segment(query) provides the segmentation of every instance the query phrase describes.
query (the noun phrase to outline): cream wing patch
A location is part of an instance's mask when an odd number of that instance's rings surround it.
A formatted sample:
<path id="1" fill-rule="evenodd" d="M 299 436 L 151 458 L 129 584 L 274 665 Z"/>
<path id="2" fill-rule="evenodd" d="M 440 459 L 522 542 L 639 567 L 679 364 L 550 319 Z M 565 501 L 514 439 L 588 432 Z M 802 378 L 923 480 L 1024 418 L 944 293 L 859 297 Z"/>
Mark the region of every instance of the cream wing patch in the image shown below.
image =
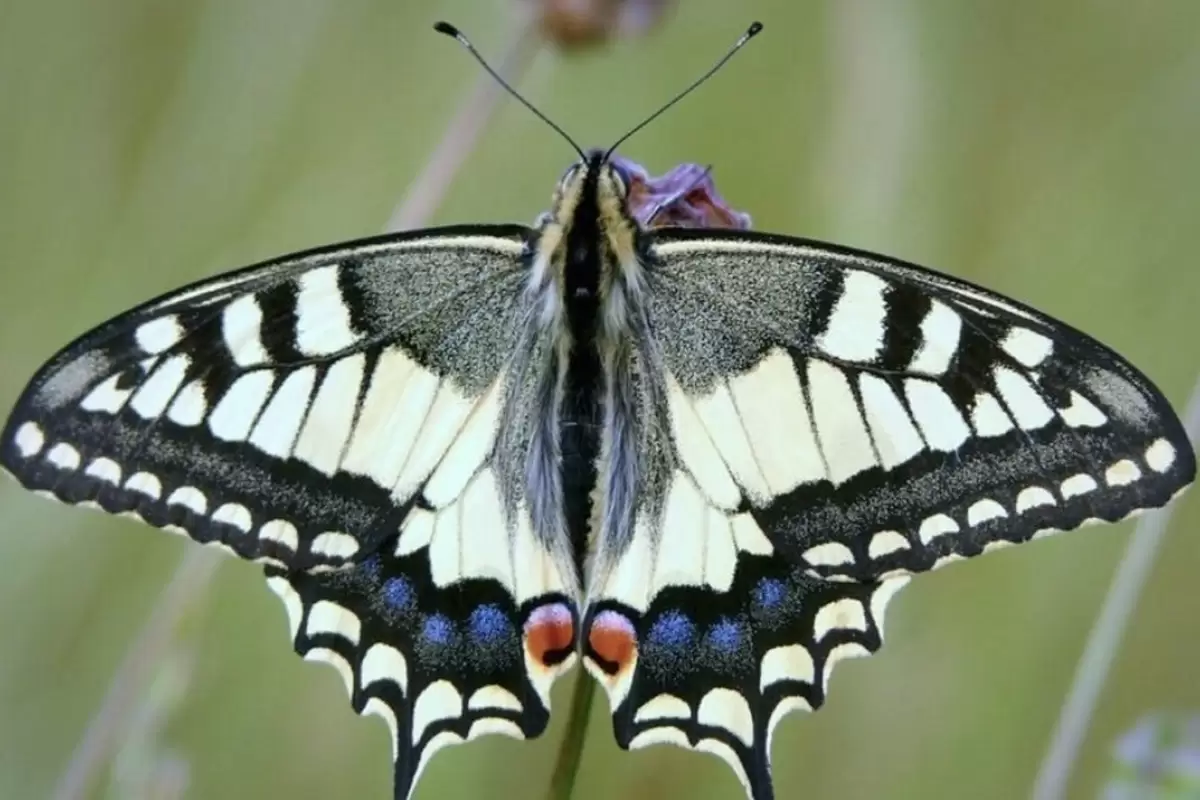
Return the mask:
<path id="1" fill-rule="evenodd" d="M 824 461 L 827 466 L 829 478 L 835 484 L 841 484 L 864 470 L 876 466 L 877 462 L 872 442 L 845 371 L 818 359 L 809 359 L 808 364 L 808 391 L 813 408 L 813 419 Z"/>
<path id="2" fill-rule="evenodd" d="M 338 284 L 339 267 L 334 265 L 309 270 L 301 275 L 295 310 L 297 319 L 296 326 L 296 346 L 304 353 L 311 356 L 327 356 L 352 347 L 358 342 L 360 335 L 353 327 L 350 313 Z"/>
<path id="3" fill-rule="evenodd" d="M 729 388 L 742 423 L 747 443 L 772 495 L 783 494 L 802 484 L 816 482 L 828 477 L 815 436 L 810 409 L 791 358 L 782 348 L 775 348 L 749 372 L 729 380 Z"/>
<path id="4" fill-rule="evenodd" d="M 959 345 L 959 341 L 962 330 L 962 316 L 940 300 L 933 300 L 929 311 L 920 322 L 921 344 L 909 366 L 911 372 L 936 376 L 945 373 L 949 368 Z"/>
<path id="5" fill-rule="evenodd" d="M 360 386 L 364 376 L 365 355 L 359 354 L 335 362 L 328 370 L 317 390 L 292 453 L 293 457 L 302 460 L 326 475 L 333 475 L 338 469 L 356 418 Z"/>
<path id="6" fill-rule="evenodd" d="M 728 385 L 722 381 L 712 393 L 694 401 L 694 406 L 710 438 L 736 481 L 751 498 L 758 502 L 765 502 L 772 494 L 771 489 L 756 457 L 749 434 L 743 422 Z"/>
<path id="7" fill-rule="evenodd" d="M 641 518 L 636 524 L 633 540 L 612 566 L 608 574 L 598 577 L 599 596 L 618 601 L 643 612 L 656 594 L 671 586 L 707 587 L 720 592 L 729 591 L 734 579 L 740 554 L 771 555 L 774 548 L 751 514 L 744 512 L 731 514 L 713 506 L 698 488 L 689 474 L 677 471 L 671 481 L 663 513 L 656 524 Z"/>
<path id="8" fill-rule="evenodd" d="M 346 471 L 367 476 L 381 486 L 390 487 L 396 484 L 435 395 L 438 382 L 436 377 L 418 366 L 399 348 L 385 348 L 376 363 L 342 467 Z"/>
<path id="9" fill-rule="evenodd" d="M 887 313 L 886 296 L 889 286 L 882 278 L 867 272 L 855 272 L 848 274 L 824 330 L 817 339 L 816 346 L 834 358 L 850 361 L 870 362 L 877 358 L 883 346 L 887 332 Z"/>
<path id="10" fill-rule="evenodd" d="M 265 453 L 281 459 L 290 457 L 296 440 L 308 411 L 317 371 L 313 365 L 291 372 L 283 381 L 255 422 L 248 442 Z"/>
<path id="11" fill-rule="evenodd" d="M 910 413 L 898 397 L 889 382 L 880 377 L 864 372 L 859 379 L 859 391 L 872 439 L 884 469 L 892 469 L 907 462 L 925 449 L 925 443 L 915 425 Z"/>
<path id="12" fill-rule="evenodd" d="M 495 580 L 511 593 L 518 604 L 548 593 L 567 592 L 568 585 L 553 557 L 537 540 L 531 529 L 528 510 L 522 505 L 511 520 L 505 515 L 494 470 L 486 466 L 476 474 L 460 497 L 438 511 L 414 508 L 402 523 L 395 551 L 396 556 L 406 556 L 423 549 L 427 550 L 432 578 L 436 587 L 447 588 L 461 581 L 479 577 Z"/>
<path id="13" fill-rule="evenodd" d="M 741 496 L 719 447 L 691 401 L 684 393 L 673 377 L 668 376 L 668 403 L 672 424 L 673 439 L 683 464 L 710 502 L 724 509 L 736 508 Z M 732 418 L 724 420 L 727 425 L 736 421 Z M 743 454 L 735 450 L 735 458 Z"/>

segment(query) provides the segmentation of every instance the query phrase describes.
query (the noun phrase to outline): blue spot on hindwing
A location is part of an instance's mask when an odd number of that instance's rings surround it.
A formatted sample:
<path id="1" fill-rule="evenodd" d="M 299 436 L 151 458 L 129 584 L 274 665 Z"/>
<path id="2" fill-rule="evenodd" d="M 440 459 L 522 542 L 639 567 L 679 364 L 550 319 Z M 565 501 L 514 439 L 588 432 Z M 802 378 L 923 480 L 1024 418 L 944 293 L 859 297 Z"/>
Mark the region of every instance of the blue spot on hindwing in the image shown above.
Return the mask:
<path id="1" fill-rule="evenodd" d="M 754 590 L 755 601 L 758 606 L 769 609 L 777 606 L 784 601 L 787 591 L 786 585 L 781 580 L 770 578 L 763 578 L 757 585 Z"/>
<path id="2" fill-rule="evenodd" d="M 448 617 L 442 614 L 431 614 L 425 620 L 423 628 L 424 638 L 432 644 L 445 645 L 452 643 L 455 637 L 454 625 Z"/>
<path id="3" fill-rule="evenodd" d="M 695 642 L 697 633 L 697 625 L 689 615 L 677 609 L 672 609 L 664 612 L 651 623 L 643 641 L 639 669 L 644 668 L 659 680 L 675 679 L 690 672 L 697 666 Z"/>
<path id="4" fill-rule="evenodd" d="M 689 617 L 681 612 L 673 610 L 664 613 L 653 624 L 648 634 L 647 643 L 656 646 L 675 648 L 685 647 L 691 644 L 695 631 L 695 625 Z"/>
<path id="5" fill-rule="evenodd" d="M 729 653 L 737 651 L 742 645 L 743 632 L 740 624 L 727 618 L 723 618 L 710 628 L 707 639 L 710 645 L 717 650 Z"/>
<path id="6" fill-rule="evenodd" d="M 486 643 L 495 641 L 505 637 L 512 632 L 512 624 L 507 616 L 497 605 L 487 604 L 476 608 L 471 612 L 469 622 L 470 634 L 475 640 Z"/>
<path id="7" fill-rule="evenodd" d="M 394 577 L 386 581 L 382 590 L 384 599 L 388 605 L 397 610 L 402 609 L 412 604 L 414 600 L 414 593 L 410 582 L 402 577 Z"/>
<path id="8" fill-rule="evenodd" d="M 382 573 L 382 559 L 376 554 L 371 556 L 359 565 L 359 569 L 364 576 L 372 583 L 378 582 Z"/>

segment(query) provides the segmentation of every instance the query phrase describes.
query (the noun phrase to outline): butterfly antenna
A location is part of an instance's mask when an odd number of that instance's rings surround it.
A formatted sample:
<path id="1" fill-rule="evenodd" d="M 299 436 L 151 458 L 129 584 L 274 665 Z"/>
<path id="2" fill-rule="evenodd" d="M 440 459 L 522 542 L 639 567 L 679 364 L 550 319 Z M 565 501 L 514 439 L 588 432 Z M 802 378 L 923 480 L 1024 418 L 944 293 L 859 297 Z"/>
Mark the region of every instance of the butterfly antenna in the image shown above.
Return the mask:
<path id="1" fill-rule="evenodd" d="M 762 31 L 763 27 L 761 22 L 755 21 L 749 27 L 720 60 L 703 75 L 648 117 L 617 140 L 606 152 L 604 158 L 606 162 L 618 147 L 681 100 L 706 81 L 719 70 L 752 38 Z"/>
<path id="2" fill-rule="evenodd" d="M 506 91 L 566 140 L 577 152 L 581 160 L 586 161 L 586 155 L 577 143 L 559 126 L 551 120 L 527 100 L 499 75 L 487 62 L 462 32 L 456 27 L 445 21 L 439 21 L 433 26 L 435 31 L 451 37 L 458 41 L 479 63 L 491 77 L 495 79 Z"/>

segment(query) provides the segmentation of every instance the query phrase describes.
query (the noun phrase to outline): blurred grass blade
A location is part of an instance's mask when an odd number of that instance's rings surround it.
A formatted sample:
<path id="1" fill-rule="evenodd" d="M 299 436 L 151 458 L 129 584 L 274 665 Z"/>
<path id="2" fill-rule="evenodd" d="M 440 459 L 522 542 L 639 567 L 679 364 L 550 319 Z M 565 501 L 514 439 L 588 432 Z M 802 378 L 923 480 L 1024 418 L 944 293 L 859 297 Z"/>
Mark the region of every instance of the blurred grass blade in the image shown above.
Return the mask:
<path id="1" fill-rule="evenodd" d="M 472 150 L 500 101 L 507 96 L 503 88 L 487 73 L 482 70 L 472 90 L 463 99 L 450 123 L 421 172 L 411 184 L 403 199 L 395 208 L 385 227 L 388 232 L 411 229 L 427 224 L 465 160 L 464 156 Z M 497 62 L 497 72 L 511 83 L 529 67 L 539 50 L 539 39 L 530 18 L 525 17 L 518 24 L 511 42 Z"/>
<path id="2" fill-rule="evenodd" d="M 155 666 L 155 670 L 148 683 L 141 688 L 141 700 L 134 712 L 127 733 L 114 756 L 107 796 L 121 800 L 182 800 L 189 786 L 190 763 L 172 747 L 164 743 L 164 729 L 187 695 L 196 659 L 196 644 L 180 643 L 187 633 L 178 630 L 174 645 Z"/>
<path id="3" fill-rule="evenodd" d="M 218 552 L 207 548 L 195 547 L 187 550 L 174 574 L 154 606 L 154 610 L 111 680 L 108 690 L 54 791 L 55 800 L 78 800 L 89 796 L 96 777 L 128 734 L 132 718 L 139 708 L 145 686 L 151 683 L 161 660 L 166 658 L 176 640 L 176 633 L 181 623 L 202 599 L 218 563 Z"/>
<path id="4" fill-rule="evenodd" d="M 1072 770 L 1086 736 L 1098 700 L 1145 582 L 1148 578 L 1177 503 L 1149 512 L 1141 517 L 1131 537 L 1080 660 L 1067 698 L 1063 705 L 1057 725 L 1032 791 L 1032 800 L 1058 800 L 1065 797 Z M 1184 414 L 1184 425 L 1193 443 L 1200 441 L 1200 379 L 1198 379 Z"/>

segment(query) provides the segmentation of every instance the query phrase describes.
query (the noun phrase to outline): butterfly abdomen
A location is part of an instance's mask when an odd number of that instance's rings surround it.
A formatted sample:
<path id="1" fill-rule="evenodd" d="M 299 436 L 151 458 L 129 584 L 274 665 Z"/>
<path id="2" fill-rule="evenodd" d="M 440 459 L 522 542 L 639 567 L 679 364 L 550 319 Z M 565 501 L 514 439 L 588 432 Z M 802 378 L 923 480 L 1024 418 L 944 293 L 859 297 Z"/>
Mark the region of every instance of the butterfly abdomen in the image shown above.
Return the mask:
<path id="1" fill-rule="evenodd" d="M 582 557 L 587 549 L 588 528 L 592 510 L 592 493 L 596 483 L 600 436 L 600 422 L 595 411 L 600 391 L 600 361 L 592 348 L 579 348 L 573 356 L 567 375 L 567 390 L 565 394 L 563 411 L 560 417 L 560 437 L 562 457 L 562 482 L 565 517 L 573 549 L 580 562 L 577 566 L 582 570 Z"/>

